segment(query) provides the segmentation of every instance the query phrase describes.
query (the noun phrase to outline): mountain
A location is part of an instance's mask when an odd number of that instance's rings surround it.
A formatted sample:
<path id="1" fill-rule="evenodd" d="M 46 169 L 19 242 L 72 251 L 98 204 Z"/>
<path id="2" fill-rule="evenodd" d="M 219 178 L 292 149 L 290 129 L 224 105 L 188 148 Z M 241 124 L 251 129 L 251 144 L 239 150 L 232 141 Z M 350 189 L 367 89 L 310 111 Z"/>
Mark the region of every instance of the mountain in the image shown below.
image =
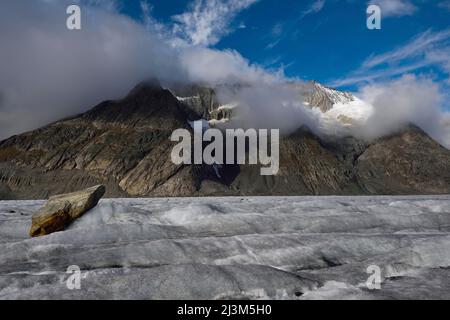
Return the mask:
<path id="1" fill-rule="evenodd" d="M 315 81 L 311 81 L 303 91 L 305 93 L 307 105 L 318 108 L 325 113 L 333 108 L 337 104 L 348 104 L 356 100 L 352 93 L 339 91 L 335 89 L 327 87 Z"/>
<path id="2" fill-rule="evenodd" d="M 398 132 L 369 143 L 352 137 L 338 138 L 320 138 L 304 126 L 280 141 L 280 170 L 276 176 L 260 176 L 259 166 L 241 165 L 225 165 L 219 168 L 207 165 L 174 165 L 169 157 L 174 145 L 169 138 L 174 130 L 180 128 L 190 129 L 189 121 L 205 119 L 212 125 L 218 122 L 228 121 L 238 114 L 238 107 L 233 105 L 222 105 L 217 101 L 216 89 L 199 86 L 182 86 L 168 90 L 154 83 L 145 83 L 139 85 L 121 100 L 104 102 L 85 113 L 50 124 L 40 129 L 14 136 L 0 143 L 0 199 L 24 199 L 45 198 L 53 194 L 64 193 L 99 184 L 105 184 L 108 197 L 184 196 L 219 195 L 315 195 L 338 194 L 411 194 L 450 193 L 450 151 L 438 144 L 419 128 L 411 125 Z M 311 82 L 307 101 L 311 108 L 317 108 L 324 114 L 352 107 L 358 98 Z M 233 90 L 239 90 L 239 86 L 233 86 Z"/>
<path id="3" fill-rule="evenodd" d="M 320 117 L 322 121 L 321 128 L 322 132 L 327 132 L 329 128 L 336 129 L 332 122 L 337 122 L 345 127 L 354 125 L 359 122 L 364 122 L 373 112 L 373 107 L 353 95 L 352 93 L 339 91 L 335 89 L 327 87 L 315 81 L 308 82 L 296 82 L 288 84 L 292 89 L 298 93 L 299 101 L 303 99 L 303 105 L 310 109 L 315 110 L 321 113 Z M 244 85 L 230 85 L 225 84 L 214 88 L 208 88 L 196 85 L 180 86 L 173 88 L 171 91 L 183 105 L 185 105 L 192 119 L 196 119 L 201 118 L 207 120 L 211 126 L 227 122 L 236 115 L 239 111 L 235 104 L 228 104 L 224 105 L 219 103 L 217 98 L 216 91 L 223 89 L 234 91 L 241 89 Z"/>

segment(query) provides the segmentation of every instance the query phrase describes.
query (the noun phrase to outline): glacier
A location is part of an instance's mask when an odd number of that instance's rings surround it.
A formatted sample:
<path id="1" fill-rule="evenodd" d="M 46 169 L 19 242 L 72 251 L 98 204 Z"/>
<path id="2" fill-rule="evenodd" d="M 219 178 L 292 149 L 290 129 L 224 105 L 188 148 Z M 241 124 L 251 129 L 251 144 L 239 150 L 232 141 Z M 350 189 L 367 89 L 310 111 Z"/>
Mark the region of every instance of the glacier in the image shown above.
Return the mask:
<path id="1" fill-rule="evenodd" d="M 103 199 L 97 206 L 71 225 L 67 230 L 38 238 L 29 238 L 28 231 L 31 224 L 31 215 L 46 201 L 0 201 L 0 299 L 301 299 L 450 299 L 450 196 L 441 196 L 281 197 L 231 197 L 120 199 Z M 70 290 L 66 285 L 70 274 L 66 273 L 67 267 L 77 265 L 83 273 L 80 290 Z M 378 266 L 382 270 L 380 289 L 370 290 L 365 283 L 370 275 L 366 271 L 370 265 Z"/>

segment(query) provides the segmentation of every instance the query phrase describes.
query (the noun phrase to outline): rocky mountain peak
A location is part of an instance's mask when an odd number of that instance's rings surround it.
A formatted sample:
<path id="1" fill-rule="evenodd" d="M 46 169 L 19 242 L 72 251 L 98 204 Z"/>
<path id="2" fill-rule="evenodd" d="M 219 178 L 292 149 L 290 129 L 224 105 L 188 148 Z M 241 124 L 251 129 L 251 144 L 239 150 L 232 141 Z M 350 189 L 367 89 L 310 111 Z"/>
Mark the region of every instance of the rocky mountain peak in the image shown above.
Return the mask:
<path id="1" fill-rule="evenodd" d="M 127 96 L 121 100 L 111 101 L 104 101 L 89 111 L 82 115 L 83 118 L 97 122 L 120 125 L 126 125 L 135 127 L 144 126 L 150 126 L 154 128 L 166 129 L 170 128 L 183 127 L 185 123 L 185 116 L 184 111 L 177 100 L 170 91 L 162 88 L 158 82 L 143 82 L 133 88 Z"/>
<path id="2" fill-rule="evenodd" d="M 334 105 L 339 103 L 343 104 L 347 104 L 355 100 L 355 98 L 350 92 L 346 92 L 340 91 L 336 89 L 325 86 L 315 81 L 311 81 L 312 90 L 306 94 L 306 101 L 310 107 L 318 107 L 322 112 L 326 112 L 333 108 Z"/>
<path id="3" fill-rule="evenodd" d="M 142 95 L 150 95 L 156 92 L 163 90 L 163 89 L 159 81 L 155 79 L 150 79 L 152 80 L 143 81 L 138 84 L 128 93 L 127 97 Z"/>
<path id="4" fill-rule="evenodd" d="M 45 198 L 53 194 L 66 193 L 97 184 L 105 184 L 108 196 L 119 197 L 221 195 L 294 195 L 317 194 L 371 194 L 450 193 L 450 151 L 437 144 L 423 131 L 414 127 L 410 127 L 367 144 L 356 140 L 336 137 L 337 141 L 326 141 L 303 128 L 280 140 L 280 172 L 275 176 L 261 176 L 258 166 L 242 165 L 223 166 L 219 175 L 210 165 L 174 165 L 170 156 L 174 145 L 169 139 L 174 129 L 189 128 L 189 121 L 203 118 L 211 122 L 233 117 L 239 111 L 237 106 L 218 104 L 215 89 L 193 86 L 184 91 L 163 89 L 160 85 L 143 83 L 135 87 L 124 99 L 103 102 L 84 114 L 50 124 L 37 130 L 15 136 L 0 143 L 0 198 Z M 310 84 L 309 90 L 314 89 L 310 101 L 322 107 L 333 102 L 333 108 L 322 115 L 329 116 L 340 110 L 344 101 L 353 101 L 343 106 L 348 109 L 363 109 L 355 97 L 318 84 Z"/>
<path id="5" fill-rule="evenodd" d="M 216 124 L 222 122 L 226 122 L 232 119 L 235 115 L 236 110 L 235 109 L 236 105 L 232 104 L 221 104 L 218 99 L 217 94 L 217 90 L 224 88 L 231 90 L 239 90 L 239 85 L 233 85 L 228 84 L 224 85 L 221 85 L 216 88 L 212 88 L 199 85 L 180 86 L 172 89 L 172 93 L 176 96 L 181 105 L 186 109 L 189 116 L 189 120 L 194 120 L 203 119 L 208 121 L 210 125 L 214 126 Z"/>

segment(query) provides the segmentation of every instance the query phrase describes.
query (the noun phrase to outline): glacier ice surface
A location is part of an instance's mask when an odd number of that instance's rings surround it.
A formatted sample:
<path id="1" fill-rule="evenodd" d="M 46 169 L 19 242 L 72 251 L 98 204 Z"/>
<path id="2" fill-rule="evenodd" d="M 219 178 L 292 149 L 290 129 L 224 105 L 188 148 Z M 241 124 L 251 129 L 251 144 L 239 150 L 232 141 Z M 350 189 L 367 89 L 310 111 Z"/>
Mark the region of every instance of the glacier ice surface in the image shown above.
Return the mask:
<path id="1" fill-rule="evenodd" d="M 427 196 L 331 197 L 264 197 L 105 199 L 66 230 L 43 237 L 30 239 L 28 235 L 32 215 L 45 201 L 0 201 L 0 299 L 228 299 L 232 298 L 275 299 L 450 299 L 450 196 Z M 70 275 L 65 272 L 70 265 L 80 266 L 83 276 L 80 290 L 69 290 L 66 283 Z M 369 290 L 365 284 L 369 276 L 366 271 L 369 265 L 379 265 L 381 272 L 381 290 Z"/>

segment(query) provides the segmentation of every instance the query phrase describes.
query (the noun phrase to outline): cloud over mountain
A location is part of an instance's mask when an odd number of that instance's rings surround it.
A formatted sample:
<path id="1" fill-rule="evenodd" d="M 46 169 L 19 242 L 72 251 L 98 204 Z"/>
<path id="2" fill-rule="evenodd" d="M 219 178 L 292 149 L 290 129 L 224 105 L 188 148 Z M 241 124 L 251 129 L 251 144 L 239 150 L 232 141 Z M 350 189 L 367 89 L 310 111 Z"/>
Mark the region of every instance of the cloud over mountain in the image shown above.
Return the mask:
<path id="1" fill-rule="evenodd" d="M 386 82 L 375 83 L 370 85 L 365 86 L 361 89 L 360 96 L 374 107 L 374 112 L 367 122 L 360 134 L 369 138 L 373 138 L 395 132 L 400 126 L 412 123 L 416 124 L 424 130 L 440 143 L 450 148 L 450 127 L 447 123 L 450 113 L 443 113 L 440 107 L 444 99 L 444 95 L 433 81 L 427 78 L 410 75 L 406 75 L 398 79 Z"/>
<path id="2" fill-rule="evenodd" d="M 202 81 L 249 80 L 267 76 L 263 71 L 251 65 L 235 51 L 220 51 L 198 46 L 187 46 L 176 48 L 171 45 L 171 39 L 162 38 L 158 30 L 148 29 L 149 25 L 139 23 L 117 11 L 114 1 L 81 1 L 82 13 L 82 30 L 69 31 L 66 27 L 66 7 L 73 2 L 67 0 L 57 1 L 1 1 L 0 6 L 0 38 L 4 44 L 0 53 L 0 138 L 34 128 L 55 120 L 83 111 L 104 99 L 118 98 L 124 95 L 136 84 L 149 78 L 158 78 L 161 82 L 180 81 Z M 211 1 L 207 8 L 210 15 L 216 9 L 231 17 L 239 10 L 255 1 L 240 1 L 234 0 L 229 2 L 226 10 L 224 4 L 214 9 Z M 203 37 L 214 38 L 218 35 L 214 29 Z M 227 19 L 222 19 L 222 30 L 226 28 Z M 191 14 L 195 15 L 197 4 L 193 5 Z"/>
<path id="3" fill-rule="evenodd" d="M 213 86 L 224 83 L 245 83 L 247 88 L 239 92 L 220 92 L 223 103 L 239 103 L 242 107 L 242 113 L 248 116 L 241 118 L 241 126 L 275 127 L 290 131 L 303 124 L 310 126 L 313 130 L 318 128 L 318 115 L 305 108 L 297 90 L 284 84 L 295 80 L 285 77 L 282 70 L 277 72 L 252 63 L 234 49 L 220 50 L 208 47 L 230 31 L 233 19 L 238 13 L 254 4 L 255 0 L 202 1 L 195 0 L 184 13 L 177 15 L 170 24 L 160 22 L 152 17 L 151 7 L 144 2 L 142 6 L 143 22 L 139 22 L 119 12 L 114 1 L 82 1 L 82 30 L 68 31 L 65 24 L 67 6 L 73 2 L 67 0 L 57 1 L 40 0 L 32 1 L 19 0 L 0 2 L 0 38 L 5 44 L 0 52 L 0 138 L 35 128 L 53 121 L 85 111 L 102 100 L 122 97 L 139 82 L 156 77 L 162 84 L 179 83 L 201 83 Z M 387 102 L 395 110 L 409 110 L 397 114 L 387 127 L 379 118 L 373 119 L 374 129 L 366 135 L 379 134 L 409 120 L 415 120 L 438 139 L 443 142 L 445 130 L 437 130 L 441 98 L 433 82 L 406 78 L 406 86 L 424 94 L 429 99 L 416 99 L 410 107 L 402 97 L 408 92 L 398 83 L 399 93 L 394 100 L 385 99 L 392 93 L 384 84 L 371 85 L 361 92 L 377 106 Z M 370 57 L 361 68 L 366 70 L 399 61 L 403 56 L 426 55 L 427 59 L 444 64 L 447 50 L 426 51 L 422 43 L 436 44 L 448 38 L 448 30 L 438 32 L 427 31 L 405 47 L 392 52 Z M 428 107 L 433 109 L 433 117 L 423 117 Z M 377 96 L 371 93 L 383 91 L 387 92 Z M 356 72 L 355 76 L 367 76 Z M 422 103 L 420 107 L 416 105 L 418 100 Z"/>

